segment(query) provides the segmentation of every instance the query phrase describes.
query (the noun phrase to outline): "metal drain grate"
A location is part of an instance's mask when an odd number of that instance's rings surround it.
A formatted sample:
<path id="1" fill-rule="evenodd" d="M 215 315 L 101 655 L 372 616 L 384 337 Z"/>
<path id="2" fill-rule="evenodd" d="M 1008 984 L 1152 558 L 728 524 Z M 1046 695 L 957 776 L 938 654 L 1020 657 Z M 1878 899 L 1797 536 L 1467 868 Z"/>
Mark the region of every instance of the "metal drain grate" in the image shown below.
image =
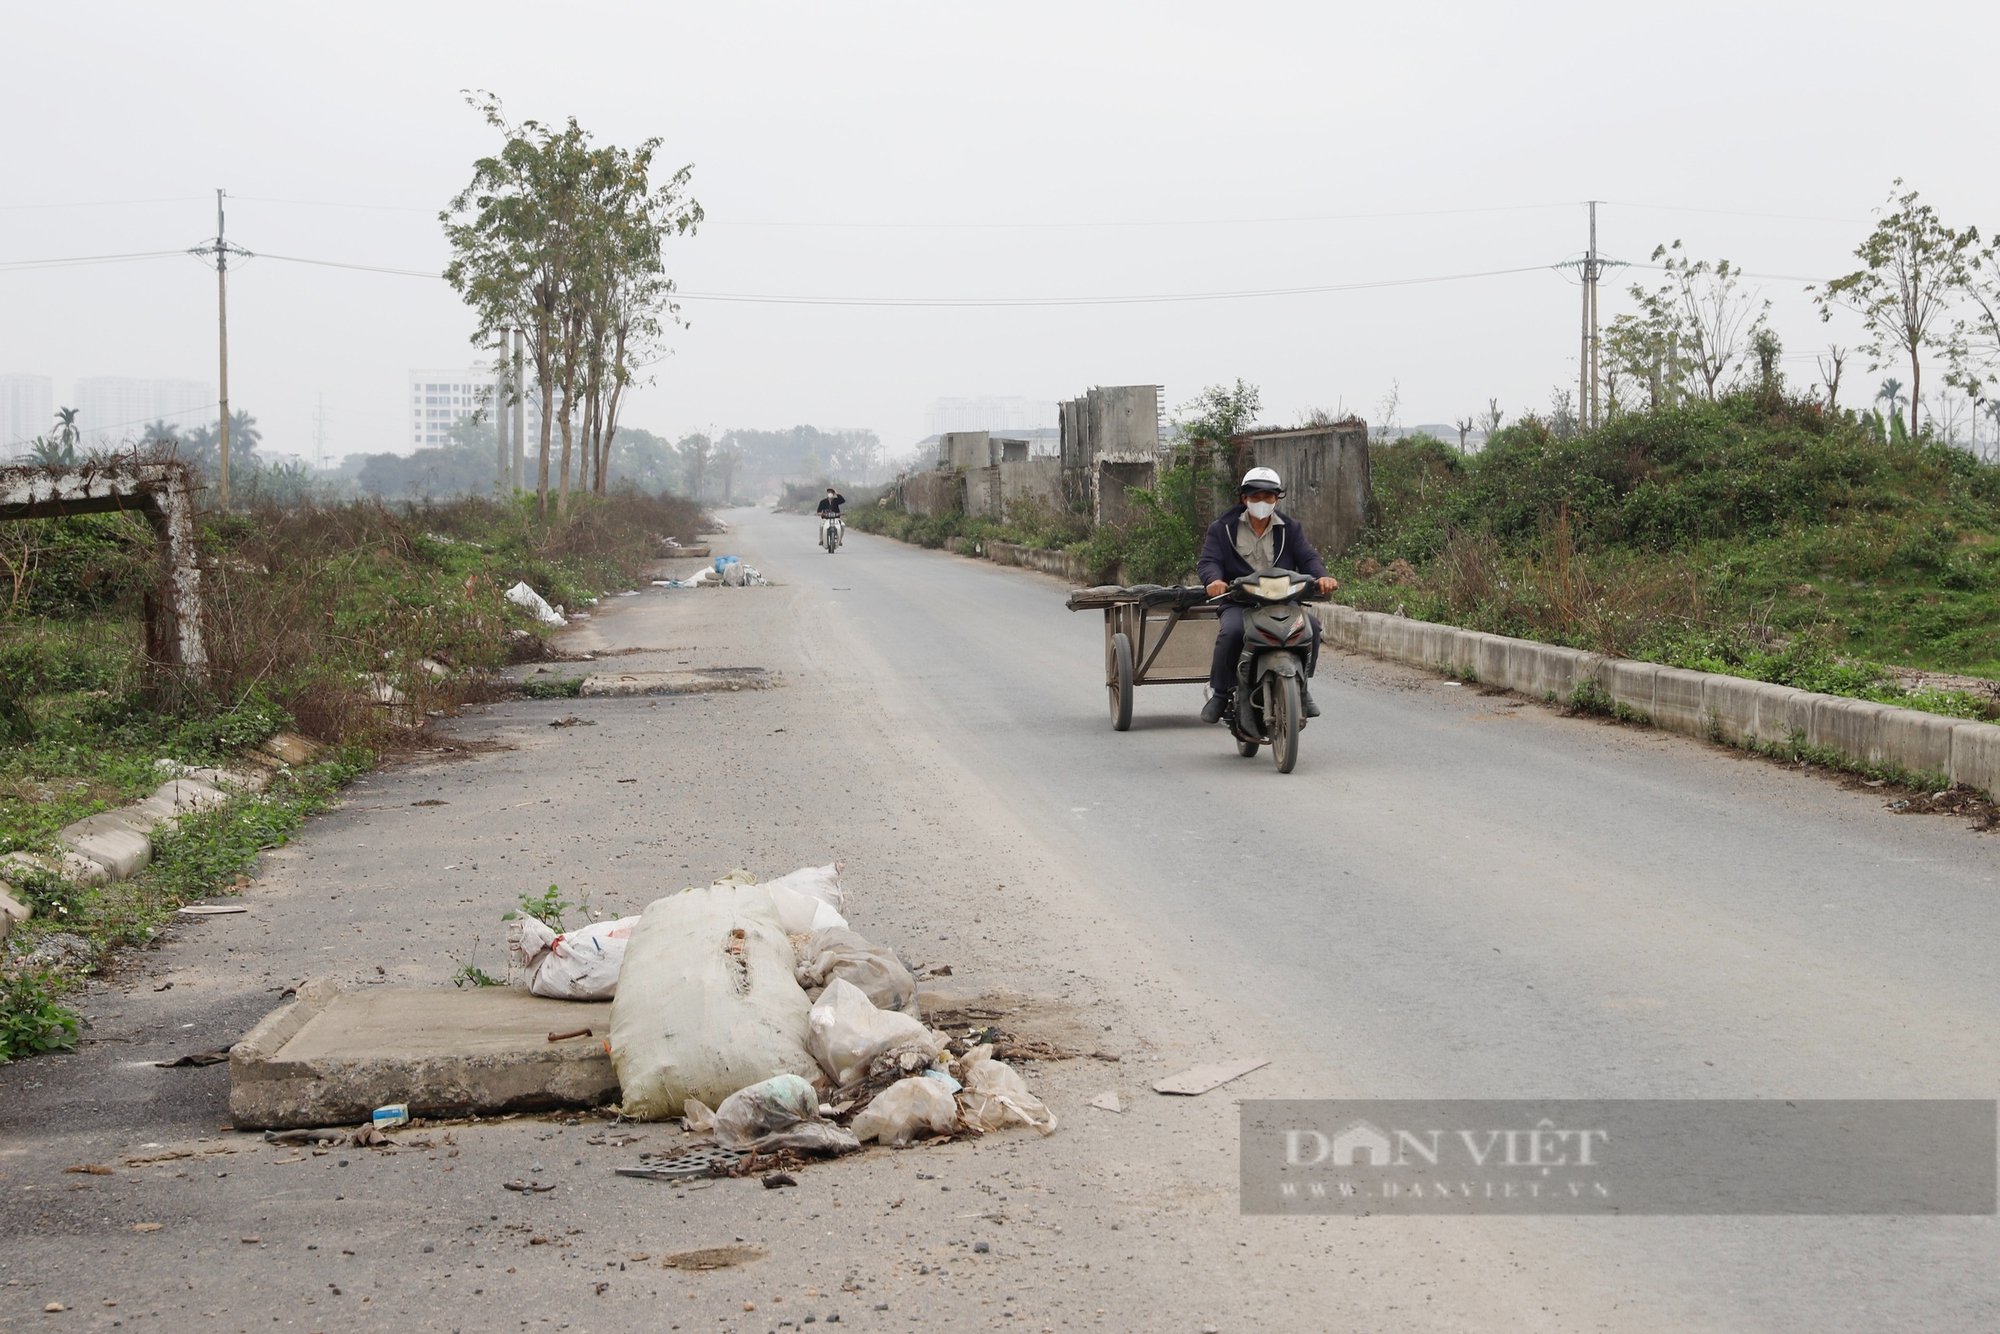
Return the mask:
<path id="1" fill-rule="evenodd" d="M 701 1145 L 654 1158 L 642 1154 L 643 1166 L 614 1169 L 617 1175 L 646 1179 L 667 1180 L 696 1178 L 717 1175 L 735 1166 L 747 1156 L 743 1151 L 712 1145 Z"/>

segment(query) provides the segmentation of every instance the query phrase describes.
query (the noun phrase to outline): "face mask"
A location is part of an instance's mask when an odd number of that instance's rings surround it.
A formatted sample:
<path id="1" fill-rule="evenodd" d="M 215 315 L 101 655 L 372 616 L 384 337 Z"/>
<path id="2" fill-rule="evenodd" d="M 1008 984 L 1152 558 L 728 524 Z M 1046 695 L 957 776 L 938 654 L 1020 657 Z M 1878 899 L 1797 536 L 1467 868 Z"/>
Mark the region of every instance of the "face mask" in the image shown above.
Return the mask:
<path id="1" fill-rule="evenodd" d="M 1259 520 L 1269 519 L 1275 512 L 1276 507 L 1274 503 L 1270 502 L 1257 501 L 1248 503 L 1246 508 L 1249 515 Z"/>

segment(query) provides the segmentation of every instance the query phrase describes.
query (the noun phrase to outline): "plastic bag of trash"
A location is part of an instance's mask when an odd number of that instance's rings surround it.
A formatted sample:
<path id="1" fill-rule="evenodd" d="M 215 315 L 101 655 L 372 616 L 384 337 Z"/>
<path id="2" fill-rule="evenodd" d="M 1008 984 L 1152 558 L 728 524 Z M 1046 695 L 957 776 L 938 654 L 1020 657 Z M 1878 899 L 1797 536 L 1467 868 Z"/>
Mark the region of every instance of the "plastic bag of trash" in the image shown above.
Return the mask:
<path id="1" fill-rule="evenodd" d="M 919 1068 L 930 1063 L 943 1048 L 943 1040 L 910 1015 L 878 1009 L 858 987 L 838 978 L 827 985 L 819 1000 L 810 1006 L 807 1047 L 836 1087 L 846 1087 L 868 1074 L 879 1057 L 909 1058 Z"/>
<path id="2" fill-rule="evenodd" d="M 552 626 L 564 626 L 567 620 L 553 608 L 533 589 L 524 581 L 519 581 L 503 594 L 508 601 L 527 610 L 543 623 Z"/>
<path id="3" fill-rule="evenodd" d="M 964 1086 L 957 1099 L 965 1126 L 980 1131 L 992 1131 L 1016 1124 L 1032 1126 L 1045 1135 L 1056 1129 L 1056 1118 L 1046 1105 L 1031 1093 L 1017 1071 L 991 1056 L 991 1043 L 970 1048 L 957 1063 L 957 1074 Z"/>
<path id="4" fill-rule="evenodd" d="M 888 947 L 877 946 L 850 929 L 839 927 L 815 930 L 799 950 L 798 981 L 808 989 L 822 987 L 839 978 L 859 988 L 878 1009 L 917 1014 L 917 984 L 913 974 Z"/>
<path id="5" fill-rule="evenodd" d="M 820 898 L 776 884 L 758 886 L 769 894 L 782 926 L 789 936 L 847 927 L 846 919 L 832 906 Z"/>
<path id="6" fill-rule="evenodd" d="M 641 918 L 634 916 L 596 923 L 561 934 L 535 917 L 524 916 L 516 920 L 508 936 L 512 959 L 527 972 L 530 992 L 551 998 L 599 1001 L 614 997 L 629 937 Z"/>
<path id="7" fill-rule="evenodd" d="M 949 1134 L 957 1128 L 959 1116 L 957 1106 L 950 1088 L 939 1080 L 919 1075 L 897 1081 L 874 1098 L 850 1123 L 851 1131 L 859 1141 L 874 1140 L 893 1147 L 904 1147 L 921 1134 Z"/>
<path id="8" fill-rule="evenodd" d="M 690 1096 L 716 1107 L 732 1093 L 783 1072 L 811 1078 L 819 1069 L 807 1044 L 810 1004 L 793 975 L 795 954 L 762 887 L 723 883 L 667 896 L 648 906 L 632 932 L 611 1013 L 611 1057 L 622 1088 L 624 1114 L 635 1119 L 661 1119 L 679 1114 Z"/>
<path id="9" fill-rule="evenodd" d="M 823 900 L 837 910 L 845 910 L 845 893 L 839 881 L 844 862 L 836 861 L 822 866 L 805 867 L 764 882 L 769 887 L 780 887 L 812 895 Z"/>
<path id="10" fill-rule="evenodd" d="M 684 1107 L 686 1130 L 707 1135 L 722 1147 L 740 1147 L 767 1134 L 806 1121 L 819 1119 L 819 1097 L 810 1082 L 794 1074 L 781 1074 L 731 1093 L 713 1112 L 697 1099 L 689 1098 Z"/>

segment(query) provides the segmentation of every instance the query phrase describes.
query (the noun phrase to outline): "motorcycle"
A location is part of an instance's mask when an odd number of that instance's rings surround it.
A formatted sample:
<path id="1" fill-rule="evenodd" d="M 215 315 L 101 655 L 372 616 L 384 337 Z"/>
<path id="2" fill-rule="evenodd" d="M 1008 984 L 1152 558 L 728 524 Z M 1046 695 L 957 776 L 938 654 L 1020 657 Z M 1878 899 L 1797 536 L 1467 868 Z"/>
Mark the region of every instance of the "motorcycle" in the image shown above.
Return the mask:
<path id="1" fill-rule="evenodd" d="M 820 543 L 829 554 L 834 554 L 844 537 L 844 521 L 837 515 L 822 516 L 821 523 Z"/>
<path id="2" fill-rule="evenodd" d="M 1237 665 L 1237 686 L 1226 717 L 1241 757 L 1254 757 L 1261 746 L 1269 744 L 1279 773 L 1291 773 L 1298 758 L 1298 735 L 1305 725 L 1302 694 L 1313 636 L 1304 602 L 1317 599 L 1317 583 L 1311 576 L 1275 568 L 1244 575 L 1210 601 L 1245 607 L 1243 650 Z"/>

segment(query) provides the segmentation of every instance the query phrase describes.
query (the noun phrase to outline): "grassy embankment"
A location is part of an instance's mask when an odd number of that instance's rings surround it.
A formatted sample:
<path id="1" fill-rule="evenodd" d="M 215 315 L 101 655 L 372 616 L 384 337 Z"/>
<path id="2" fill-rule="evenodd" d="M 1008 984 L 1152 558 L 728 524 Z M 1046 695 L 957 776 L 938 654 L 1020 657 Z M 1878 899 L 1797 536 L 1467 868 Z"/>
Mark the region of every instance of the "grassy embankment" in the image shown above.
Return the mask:
<path id="1" fill-rule="evenodd" d="M 567 607 L 639 581 L 665 535 L 691 539 L 700 519 L 694 506 L 670 498 L 577 498 L 567 518 L 537 519 L 531 500 L 513 506 L 480 500 L 395 510 L 374 504 L 208 516 L 201 532 L 205 634 L 215 668 L 202 689 L 147 690 L 141 658 L 142 600 L 152 576 L 153 534 L 135 514 L 0 524 L 0 595 L 9 599 L 0 613 L 0 852 L 53 853 L 56 831 L 76 819 L 144 797 L 163 780 L 159 762 L 222 766 L 279 730 L 296 730 L 328 747 L 313 765 L 283 774 L 266 793 L 187 818 L 156 841 L 153 863 L 132 881 L 91 888 L 48 876 L 5 874 L 36 912 L 10 935 L 0 960 L 0 1060 L 69 1044 L 76 1030 L 59 997 L 117 946 L 145 943 L 183 902 L 232 890 L 262 849 L 280 844 L 345 783 L 411 738 L 414 724 L 495 692 L 494 669 L 538 653 L 542 628 L 501 596 L 518 579 Z M 28 956 L 56 932 L 81 938 L 58 963 Z M 375 701 L 376 684 L 395 686 L 406 703 L 393 711 Z"/>

